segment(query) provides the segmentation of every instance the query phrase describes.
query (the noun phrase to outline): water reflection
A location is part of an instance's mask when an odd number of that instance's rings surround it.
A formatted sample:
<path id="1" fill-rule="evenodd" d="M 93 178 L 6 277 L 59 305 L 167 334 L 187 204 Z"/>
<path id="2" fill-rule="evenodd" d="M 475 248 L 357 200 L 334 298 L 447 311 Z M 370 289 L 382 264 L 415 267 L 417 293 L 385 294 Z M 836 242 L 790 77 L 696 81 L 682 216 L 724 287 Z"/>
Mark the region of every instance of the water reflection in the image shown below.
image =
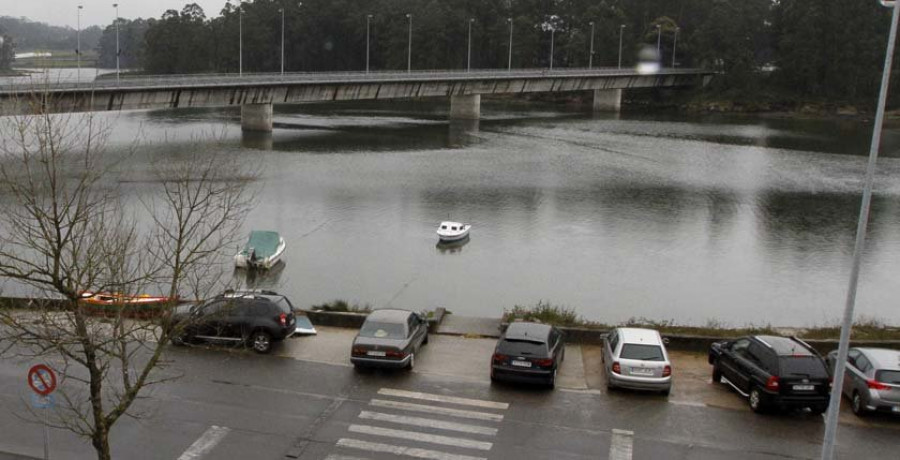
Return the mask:
<path id="1" fill-rule="evenodd" d="M 462 252 L 464 246 L 465 246 L 470 242 L 470 237 L 467 235 L 466 237 L 460 240 L 447 242 L 441 241 L 438 242 L 435 247 L 440 254 L 457 254 Z"/>
<path id="2" fill-rule="evenodd" d="M 477 142 L 477 136 L 479 132 L 480 120 L 451 120 L 449 123 L 449 132 L 447 146 L 453 148 L 459 148 L 471 145 Z"/>
<path id="3" fill-rule="evenodd" d="M 241 147 L 249 149 L 260 150 L 273 150 L 273 134 L 269 132 L 243 131 L 241 137 Z"/>
<path id="4" fill-rule="evenodd" d="M 285 261 L 279 261 L 268 270 L 235 268 L 233 275 L 233 279 L 248 289 L 263 289 L 278 290 L 281 286 L 281 278 L 286 265 Z"/>

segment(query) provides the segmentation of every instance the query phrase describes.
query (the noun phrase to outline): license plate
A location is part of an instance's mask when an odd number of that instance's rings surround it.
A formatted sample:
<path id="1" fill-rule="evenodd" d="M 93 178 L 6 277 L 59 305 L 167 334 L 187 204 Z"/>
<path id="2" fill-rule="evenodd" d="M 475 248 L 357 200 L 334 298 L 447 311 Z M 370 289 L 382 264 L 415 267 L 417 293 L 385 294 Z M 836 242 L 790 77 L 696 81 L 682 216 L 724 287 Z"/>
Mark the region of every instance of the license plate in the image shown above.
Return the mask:
<path id="1" fill-rule="evenodd" d="M 512 366 L 523 367 L 529 368 L 532 367 L 532 363 L 530 361 L 512 360 L 511 363 Z"/>
<path id="2" fill-rule="evenodd" d="M 793 385 L 793 390 L 798 391 L 812 391 L 816 388 L 815 387 L 814 385 Z"/>
<path id="3" fill-rule="evenodd" d="M 386 356 L 386 352 L 382 351 L 368 351 L 367 354 L 369 356 L 380 357 L 384 357 Z"/>
<path id="4" fill-rule="evenodd" d="M 637 375 L 650 376 L 654 373 L 653 369 L 641 368 L 632 368 L 631 371 L 632 374 Z"/>

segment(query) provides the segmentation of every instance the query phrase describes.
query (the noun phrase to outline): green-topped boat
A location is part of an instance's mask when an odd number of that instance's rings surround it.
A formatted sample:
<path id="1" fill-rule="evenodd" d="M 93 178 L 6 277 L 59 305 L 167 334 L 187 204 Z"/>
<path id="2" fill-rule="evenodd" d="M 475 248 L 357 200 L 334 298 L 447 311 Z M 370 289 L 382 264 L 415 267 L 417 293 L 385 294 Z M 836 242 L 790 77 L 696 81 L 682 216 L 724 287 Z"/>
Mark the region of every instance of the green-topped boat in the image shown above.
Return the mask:
<path id="1" fill-rule="evenodd" d="M 235 265 L 237 268 L 258 269 L 268 269 L 275 265 L 280 259 L 285 251 L 286 245 L 284 240 L 276 231 L 261 231 L 255 230 L 250 233 L 248 241 L 242 250 L 235 255 Z"/>

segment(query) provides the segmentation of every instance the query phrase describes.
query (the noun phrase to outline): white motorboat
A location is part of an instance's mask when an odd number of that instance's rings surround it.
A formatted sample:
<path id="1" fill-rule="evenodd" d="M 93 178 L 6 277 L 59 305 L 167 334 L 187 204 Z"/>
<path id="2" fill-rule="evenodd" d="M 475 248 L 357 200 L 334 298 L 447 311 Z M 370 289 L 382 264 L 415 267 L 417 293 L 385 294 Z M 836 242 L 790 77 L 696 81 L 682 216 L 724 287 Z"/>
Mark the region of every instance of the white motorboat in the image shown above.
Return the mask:
<path id="1" fill-rule="evenodd" d="M 471 228 L 471 225 L 467 223 L 462 223 L 450 221 L 445 221 L 440 223 L 437 233 L 440 240 L 445 242 L 462 240 L 468 236 Z"/>
<path id="2" fill-rule="evenodd" d="M 286 245 L 285 241 L 277 232 L 271 231 L 252 231 L 244 248 L 237 253 L 234 258 L 236 268 L 253 268 L 268 269 L 275 265 L 280 259 L 285 251 Z"/>

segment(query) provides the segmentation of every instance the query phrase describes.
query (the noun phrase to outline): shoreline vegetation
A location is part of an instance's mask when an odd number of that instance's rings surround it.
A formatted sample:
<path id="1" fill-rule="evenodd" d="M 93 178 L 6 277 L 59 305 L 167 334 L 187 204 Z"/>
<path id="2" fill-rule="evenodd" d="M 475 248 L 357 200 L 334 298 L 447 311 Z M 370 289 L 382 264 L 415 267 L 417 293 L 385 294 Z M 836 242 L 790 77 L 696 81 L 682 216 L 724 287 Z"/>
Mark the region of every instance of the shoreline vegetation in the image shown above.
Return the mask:
<path id="1" fill-rule="evenodd" d="M 704 326 L 695 326 L 680 324 L 673 320 L 655 320 L 642 317 L 638 318 L 633 317 L 619 324 L 611 324 L 586 320 L 573 308 L 552 304 L 546 301 L 541 301 L 531 306 L 516 305 L 510 309 L 505 309 L 502 318 L 502 322 L 527 321 L 538 322 L 563 327 L 593 329 L 611 329 L 615 327 L 632 327 L 656 329 L 663 334 L 730 338 L 739 336 L 760 334 L 769 335 L 796 336 L 803 339 L 818 340 L 837 340 L 840 335 L 840 325 L 831 325 L 804 327 L 780 327 L 769 324 L 759 325 L 731 326 L 718 320 L 708 320 Z M 900 327 L 890 326 L 875 318 L 858 317 L 854 324 L 851 336 L 852 340 L 900 340 Z"/>

